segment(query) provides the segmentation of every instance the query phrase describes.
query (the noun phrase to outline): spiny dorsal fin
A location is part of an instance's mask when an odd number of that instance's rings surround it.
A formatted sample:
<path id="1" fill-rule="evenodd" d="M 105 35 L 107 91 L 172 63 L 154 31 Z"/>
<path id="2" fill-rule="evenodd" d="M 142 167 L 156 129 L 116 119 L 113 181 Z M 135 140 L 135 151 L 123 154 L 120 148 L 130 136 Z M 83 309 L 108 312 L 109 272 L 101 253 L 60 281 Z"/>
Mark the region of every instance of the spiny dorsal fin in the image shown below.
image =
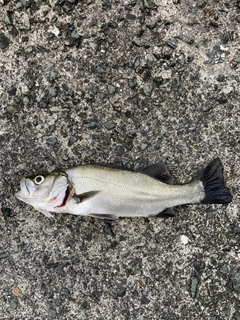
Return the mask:
<path id="1" fill-rule="evenodd" d="M 159 162 L 157 163 L 152 165 L 140 171 L 141 172 L 157 179 L 161 181 L 162 182 L 169 184 L 173 184 L 173 179 L 166 166 L 163 162 Z"/>

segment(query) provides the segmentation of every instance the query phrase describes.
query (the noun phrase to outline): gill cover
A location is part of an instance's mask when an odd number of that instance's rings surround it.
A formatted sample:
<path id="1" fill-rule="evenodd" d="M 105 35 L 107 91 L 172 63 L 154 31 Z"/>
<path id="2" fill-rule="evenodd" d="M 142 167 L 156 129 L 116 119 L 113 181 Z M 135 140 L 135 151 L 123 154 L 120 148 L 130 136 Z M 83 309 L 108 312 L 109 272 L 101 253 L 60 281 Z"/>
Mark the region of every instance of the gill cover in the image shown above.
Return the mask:
<path id="1" fill-rule="evenodd" d="M 67 176 L 65 173 L 52 173 L 45 176 L 39 175 L 32 177 L 23 178 L 20 183 L 21 190 L 17 193 L 15 195 L 18 199 L 26 203 L 32 205 L 36 209 L 40 211 L 49 217 L 53 216 L 49 213 L 54 210 L 54 208 L 61 205 L 64 201 L 69 184 Z"/>

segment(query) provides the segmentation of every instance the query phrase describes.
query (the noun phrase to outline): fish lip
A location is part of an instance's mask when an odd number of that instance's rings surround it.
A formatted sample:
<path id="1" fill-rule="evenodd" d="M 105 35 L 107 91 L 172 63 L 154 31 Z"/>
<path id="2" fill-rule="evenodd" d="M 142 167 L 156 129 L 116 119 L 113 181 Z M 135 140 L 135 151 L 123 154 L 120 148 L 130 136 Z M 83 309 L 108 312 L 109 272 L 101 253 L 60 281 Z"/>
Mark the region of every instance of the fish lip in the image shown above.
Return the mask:
<path id="1" fill-rule="evenodd" d="M 29 190 L 26 184 L 26 180 L 27 180 L 26 178 L 22 178 L 20 182 L 20 191 L 19 191 L 15 193 L 15 197 L 21 200 L 23 199 L 30 194 L 29 191 Z"/>

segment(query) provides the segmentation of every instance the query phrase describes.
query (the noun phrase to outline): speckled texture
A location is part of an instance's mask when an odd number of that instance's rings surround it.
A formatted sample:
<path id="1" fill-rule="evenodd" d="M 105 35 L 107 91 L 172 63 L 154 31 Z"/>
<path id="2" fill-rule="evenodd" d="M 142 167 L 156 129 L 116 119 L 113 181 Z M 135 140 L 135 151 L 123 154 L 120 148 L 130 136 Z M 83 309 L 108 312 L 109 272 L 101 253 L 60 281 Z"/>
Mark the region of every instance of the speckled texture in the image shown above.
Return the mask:
<path id="1" fill-rule="evenodd" d="M 98 0 L 70 1 L 15 1 L 1 0 L 0 5 L 0 85 L 1 107 L 0 128 L 1 198 L 0 231 L 1 235 L 0 254 L 0 319 L 94 319 L 98 320 L 147 319 L 155 320 L 179 319 L 240 320 L 239 302 L 240 290 L 240 232 L 239 183 L 240 115 L 239 111 L 240 15 L 239 1 L 206 0 L 174 1 L 102 1 Z M 222 159 L 225 170 L 225 180 L 233 195 L 233 202 L 227 206 L 215 205 L 193 205 L 178 207 L 174 219 L 119 219 L 110 225 L 102 221 L 67 215 L 59 215 L 52 221 L 15 199 L 13 195 L 19 188 L 20 177 L 83 163 L 115 163 L 137 169 L 160 160 L 164 160 L 177 182 L 188 182 L 200 169 L 217 156 Z"/>

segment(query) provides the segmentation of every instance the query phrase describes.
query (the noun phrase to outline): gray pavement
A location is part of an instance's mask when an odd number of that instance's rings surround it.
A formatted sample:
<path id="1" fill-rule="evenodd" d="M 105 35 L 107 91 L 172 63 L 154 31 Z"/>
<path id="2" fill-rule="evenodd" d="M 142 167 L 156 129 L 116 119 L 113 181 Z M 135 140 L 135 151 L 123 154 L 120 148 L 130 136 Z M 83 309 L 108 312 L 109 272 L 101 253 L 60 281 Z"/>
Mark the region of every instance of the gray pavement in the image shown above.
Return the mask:
<path id="1" fill-rule="evenodd" d="M 239 187 L 240 111 L 239 106 L 240 52 L 240 1 L 207 0 L 103 1 L 98 0 L 20 1 L 0 0 L 0 95 L 1 99 L 0 130 L 0 209 L 0 319 L 44 319 L 123 320 L 127 319 L 156 320 L 179 319 L 240 320 L 240 210 Z M 191 205 L 175 208 L 176 217 L 168 219 L 120 219 L 110 224 L 95 219 L 59 214 L 52 220 L 14 198 L 14 192 L 18 191 L 21 177 L 85 163 L 112 163 L 138 169 L 163 159 L 177 183 L 189 182 L 210 161 L 217 157 L 222 158 L 226 183 L 234 197 L 230 205 Z"/>

